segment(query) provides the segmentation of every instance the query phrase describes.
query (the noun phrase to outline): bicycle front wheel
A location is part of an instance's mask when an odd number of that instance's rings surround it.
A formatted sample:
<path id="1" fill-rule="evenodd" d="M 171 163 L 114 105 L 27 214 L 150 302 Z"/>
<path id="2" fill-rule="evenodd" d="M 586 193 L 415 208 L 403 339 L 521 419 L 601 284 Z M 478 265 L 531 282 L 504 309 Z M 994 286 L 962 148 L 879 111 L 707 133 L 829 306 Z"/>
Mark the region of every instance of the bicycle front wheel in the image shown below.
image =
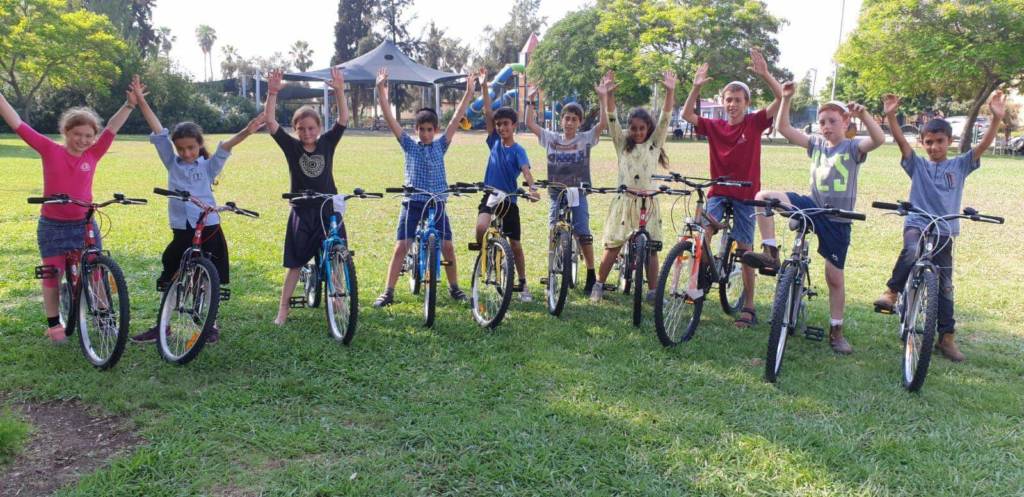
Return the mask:
<path id="1" fill-rule="evenodd" d="M 326 310 L 329 326 L 329 335 L 347 346 L 350 343 L 356 330 L 358 311 L 358 295 L 356 273 L 353 259 L 348 251 L 343 249 L 340 245 L 334 245 L 328 255 L 328 264 L 325 269 Z"/>
<path id="2" fill-rule="evenodd" d="M 486 247 L 480 252 L 474 265 L 471 301 L 474 319 L 482 326 L 493 329 L 500 324 L 508 308 L 513 291 L 513 280 L 514 274 L 513 257 L 509 243 L 504 238 L 494 238 L 486 241 Z"/>
<path id="3" fill-rule="evenodd" d="M 547 306 L 550 314 L 557 316 L 563 311 L 569 288 L 572 284 L 574 260 L 573 242 L 571 234 L 565 230 L 555 230 L 552 234 L 549 255 L 546 294 Z"/>
<path id="4" fill-rule="evenodd" d="M 693 299 L 686 293 L 692 284 L 696 290 L 696 281 L 692 281 L 694 260 L 691 242 L 687 240 L 676 243 L 668 253 L 662 265 L 655 293 L 654 312 L 655 329 L 660 342 L 667 348 L 692 339 L 699 322 L 705 297 Z"/>
<path id="5" fill-rule="evenodd" d="M 781 370 L 785 349 L 788 337 L 793 334 L 800 316 L 803 294 L 801 273 L 797 264 L 789 264 L 783 268 L 779 277 L 773 302 L 768 345 L 765 368 L 765 380 L 772 383 L 776 381 Z"/>
<path id="6" fill-rule="evenodd" d="M 423 308 L 424 316 L 424 326 L 432 328 L 435 318 L 437 291 L 437 285 L 439 262 L 439 250 L 436 239 L 432 236 L 428 238 L 426 246 L 426 262 L 423 283 L 426 283 Z"/>
<path id="7" fill-rule="evenodd" d="M 727 234 L 723 234 L 723 244 L 720 249 L 718 258 L 721 264 L 721 271 L 718 282 L 720 304 L 723 311 L 730 316 L 735 315 L 740 309 L 743 303 L 743 294 L 742 263 L 736 252 L 737 242 Z"/>
<path id="8" fill-rule="evenodd" d="M 186 364 L 195 358 L 204 346 L 216 320 L 219 308 L 220 292 L 219 274 L 210 260 L 200 257 L 187 262 L 185 266 L 172 281 L 163 297 L 160 311 L 159 330 L 157 344 L 159 353 L 164 360 L 181 365 Z"/>
<path id="9" fill-rule="evenodd" d="M 93 257 L 86 255 L 92 259 L 82 264 L 80 291 L 77 298 L 78 312 L 79 341 L 84 355 L 97 369 L 105 370 L 114 366 L 122 355 L 129 332 L 130 306 L 127 286 L 121 269 L 110 257 L 99 255 Z"/>
<path id="10" fill-rule="evenodd" d="M 917 391 L 923 386 L 930 362 L 937 326 L 939 287 L 938 277 L 931 267 L 921 267 L 915 269 L 904 290 L 908 296 L 906 309 L 902 316 L 904 349 L 903 360 L 903 382 L 906 389 L 912 392 Z"/>
<path id="11" fill-rule="evenodd" d="M 633 314 L 632 318 L 634 327 L 639 327 L 642 321 L 642 306 L 645 295 L 644 287 L 645 279 L 645 271 L 647 263 L 648 251 L 648 241 L 647 237 L 644 233 L 640 233 L 636 238 L 632 248 L 632 264 L 633 276 L 632 280 L 633 288 Z"/>

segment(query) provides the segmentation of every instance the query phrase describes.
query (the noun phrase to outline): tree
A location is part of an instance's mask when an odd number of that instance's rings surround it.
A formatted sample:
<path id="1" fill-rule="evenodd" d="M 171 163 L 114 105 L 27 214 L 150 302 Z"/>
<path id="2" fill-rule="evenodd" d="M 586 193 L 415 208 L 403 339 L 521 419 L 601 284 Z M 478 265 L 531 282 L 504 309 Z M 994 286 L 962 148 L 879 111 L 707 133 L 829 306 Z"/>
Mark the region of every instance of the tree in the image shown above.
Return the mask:
<path id="1" fill-rule="evenodd" d="M 291 64 L 295 66 L 300 72 L 304 72 L 313 65 L 312 56 L 314 52 L 306 41 L 298 40 L 289 48 L 289 56 L 291 59 Z"/>
<path id="2" fill-rule="evenodd" d="M 873 0 L 863 3 L 858 26 L 837 53 L 837 59 L 842 65 L 840 70 L 850 70 L 859 74 L 859 82 L 873 99 L 892 92 L 911 97 L 921 95 L 943 96 L 970 102 L 960 148 L 963 152 L 970 148 L 976 117 L 992 92 L 999 87 L 1020 87 L 1024 72 L 1024 0 L 963 0 L 952 2 L 933 0 Z"/>
<path id="3" fill-rule="evenodd" d="M 610 39 L 615 33 L 605 33 L 594 29 L 600 21 L 600 14 L 597 7 L 590 7 L 567 14 L 563 19 L 552 25 L 538 45 L 527 68 L 529 80 L 538 84 L 550 98 L 561 99 L 575 94 L 581 103 L 592 104 L 597 101 L 593 88 L 604 73 L 598 55 L 600 48 L 612 44 Z"/>
<path id="4" fill-rule="evenodd" d="M 470 48 L 462 44 L 459 40 L 447 37 L 446 32 L 431 21 L 421 34 L 422 48 L 417 59 L 418 62 L 429 67 L 448 72 L 464 72 L 472 52 Z"/>
<path id="5" fill-rule="evenodd" d="M 158 54 L 162 55 L 165 57 L 169 57 L 169 53 L 173 46 L 173 43 L 176 42 L 177 37 L 171 34 L 170 28 L 161 25 L 156 32 L 156 44 L 158 48 Z"/>
<path id="6" fill-rule="evenodd" d="M 360 41 L 371 33 L 372 23 L 372 16 L 368 14 L 369 10 L 368 0 L 340 0 L 338 10 L 338 20 L 335 26 L 335 51 L 331 61 L 332 66 L 352 59 L 359 55 L 358 50 Z"/>
<path id="7" fill-rule="evenodd" d="M 775 36 L 784 21 L 772 15 L 761 0 L 695 0 L 672 2 L 649 2 L 642 0 L 609 0 L 601 10 L 601 22 L 596 28 L 603 33 L 615 34 L 615 43 L 599 50 L 599 59 L 603 65 L 616 71 L 616 79 L 619 84 L 617 95 L 625 104 L 639 105 L 647 103 L 650 97 L 651 83 L 657 80 L 661 71 L 673 70 L 686 80 L 700 64 L 707 62 L 711 68 L 710 75 L 714 81 L 705 87 L 716 89 L 733 80 L 746 81 L 752 89 L 754 102 L 773 98 L 762 81 L 747 70 L 749 63 L 748 50 L 753 47 L 760 48 L 775 76 L 781 80 L 793 79 L 791 74 L 777 67 L 779 52 Z M 687 93 L 681 90 L 679 97 Z"/>
<path id="8" fill-rule="evenodd" d="M 247 75 L 243 70 L 243 66 L 246 62 L 239 52 L 237 48 L 232 45 L 225 45 L 221 47 L 222 55 L 222 60 L 220 64 L 222 77 L 225 79 Z"/>
<path id="9" fill-rule="evenodd" d="M 110 81 L 118 77 L 118 67 L 113 61 L 119 60 L 126 51 L 127 45 L 118 38 L 115 28 L 105 16 L 82 10 L 71 10 L 64 0 L 0 0 L 0 83 L 10 91 L 9 96 L 12 104 L 28 119 L 41 89 L 50 88 L 56 89 L 71 88 L 82 91 L 105 91 Z"/>
<path id="10" fill-rule="evenodd" d="M 492 74 L 498 71 L 506 64 L 518 61 L 520 51 L 532 34 L 537 33 L 546 25 L 546 18 L 539 16 L 539 10 L 540 0 L 515 0 L 509 14 L 510 19 L 506 24 L 498 28 L 488 25 L 484 30 L 484 37 L 487 41 L 487 45 L 480 59 L 476 65 L 481 65 L 487 68 Z"/>
<path id="11" fill-rule="evenodd" d="M 382 35 L 397 45 L 402 52 L 411 57 L 416 57 L 421 47 L 420 40 L 410 37 L 407 26 L 415 19 L 415 15 L 404 20 L 404 10 L 412 6 L 413 0 L 378 0 L 372 10 L 374 23 L 378 25 Z"/>
<path id="12" fill-rule="evenodd" d="M 107 16 L 110 21 L 121 34 L 124 39 L 135 44 L 142 54 L 149 55 L 159 54 L 160 48 L 158 36 L 152 25 L 152 9 L 155 4 L 155 0 L 68 0 L 68 8 L 83 8 L 90 11 Z"/>
<path id="13" fill-rule="evenodd" d="M 215 30 L 211 27 L 207 25 L 199 25 L 195 32 L 198 43 L 204 55 L 204 79 L 208 81 L 212 79 L 213 74 L 212 63 L 212 47 L 217 38 Z M 207 67 L 209 67 L 209 71 L 207 73 Z"/>

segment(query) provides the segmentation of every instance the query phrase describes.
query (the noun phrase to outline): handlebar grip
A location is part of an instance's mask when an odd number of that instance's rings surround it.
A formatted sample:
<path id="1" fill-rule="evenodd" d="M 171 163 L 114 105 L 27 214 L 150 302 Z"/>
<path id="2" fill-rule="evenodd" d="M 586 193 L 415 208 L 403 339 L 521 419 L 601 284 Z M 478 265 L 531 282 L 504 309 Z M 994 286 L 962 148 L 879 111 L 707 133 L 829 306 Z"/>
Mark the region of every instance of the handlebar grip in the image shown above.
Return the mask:
<path id="1" fill-rule="evenodd" d="M 29 197 L 26 201 L 30 204 L 42 204 L 51 199 L 48 197 Z"/>
<path id="2" fill-rule="evenodd" d="M 885 202 L 875 201 L 870 205 L 874 208 L 889 210 L 900 210 L 900 205 L 898 204 Z"/>
<path id="3" fill-rule="evenodd" d="M 282 196 L 283 199 L 287 199 L 289 200 L 302 197 L 306 195 L 303 193 L 283 193 Z"/>
<path id="4" fill-rule="evenodd" d="M 148 199 L 142 198 L 129 198 L 125 200 L 130 203 L 143 205 L 148 204 Z"/>
<path id="5" fill-rule="evenodd" d="M 857 212 L 849 211 L 840 211 L 838 215 L 843 218 L 855 220 L 859 220 L 863 221 L 866 220 L 866 214 Z"/>
<path id="6" fill-rule="evenodd" d="M 259 218 L 259 213 L 255 211 L 244 209 L 238 209 L 239 212 L 245 215 L 247 215 L 255 218 Z"/>
<path id="7" fill-rule="evenodd" d="M 742 187 L 748 187 L 752 186 L 752 182 L 748 181 L 732 181 L 732 183 L 734 183 Z"/>
<path id="8" fill-rule="evenodd" d="M 780 206 L 780 202 L 776 200 L 771 200 L 767 201 L 763 200 L 746 200 L 742 201 L 743 204 L 751 206 L 767 208 L 775 208 Z"/>
<path id="9" fill-rule="evenodd" d="M 383 198 L 383 194 L 381 193 L 363 193 L 362 197 L 365 198 Z"/>
<path id="10" fill-rule="evenodd" d="M 173 191 L 157 187 L 153 189 L 153 193 L 164 196 L 179 196 L 178 192 Z"/>
<path id="11" fill-rule="evenodd" d="M 388 187 L 384 189 L 386 193 L 405 193 L 405 188 L 399 187 Z"/>
<path id="12" fill-rule="evenodd" d="M 1005 218 L 997 216 L 979 215 L 978 217 L 983 220 L 992 222 L 996 224 L 1004 224 Z"/>

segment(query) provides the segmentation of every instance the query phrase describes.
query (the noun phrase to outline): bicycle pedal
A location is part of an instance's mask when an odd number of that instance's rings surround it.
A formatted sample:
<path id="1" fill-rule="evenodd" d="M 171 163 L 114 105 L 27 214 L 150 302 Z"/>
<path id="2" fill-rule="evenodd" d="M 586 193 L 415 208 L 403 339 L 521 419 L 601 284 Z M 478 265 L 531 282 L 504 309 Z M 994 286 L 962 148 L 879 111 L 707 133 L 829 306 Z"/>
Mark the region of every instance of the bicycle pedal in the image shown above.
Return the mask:
<path id="1" fill-rule="evenodd" d="M 604 283 L 603 285 L 605 293 L 606 292 L 613 292 L 618 291 L 618 285 L 608 283 Z"/>
<path id="2" fill-rule="evenodd" d="M 479 251 L 481 248 L 481 244 L 476 242 L 472 242 L 468 243 L 468 250 L 473 251 Z"/>
<path id="3" fill-rule="evenodd" d="M 651 240 L 652 241 L 648 241 L 648 248 L 649 250 L 654 252 L 658 252 L 662 250 L 663 245 L 661 241 L 657 241 Z"/>
<path id="4" fill-rule="evenodd" d="M 294 296 L 289 299 L 289 308 L 302 308 L 306 307 L 306 301 L 305 297 L 301 296 Z"/>
<path id="5" fill-rule="evenodd" d="M 807 289 L 807 296 L 808 300 L 810 300 L 818 296 L 818 294 L 815 290 L 811 289 Z"/>
<path id="6" fill-rule="evenodd" d="M 59 271 L 56 266 L 52 265 L 41 265 L 34 268 L 35 279 L 50 279 L 55 278 L 59 275 Z"/>
<path id="7" fill-rule="evenodd" d="M 547 277 L 543 277 L 541 278 L 540 279 L 540 283 L 543 285 L 547 285 L 549 280 Z"/>
<path id="8" fill-rule="evenodd" d="M 874 305 L 874 312 L 881 314 L 890 315 L 895 313 L 894 308 L 878 305 Z"/>
<path id="9" fill-rule="evenodd" d="M 355 257 L 356 254 L 354 250 L 349 249 L 348 252 L 349 257 Z"/>
<path id="10" fill-rule="evenodd" d="M 825 336 L 825 332 L 824 328 L 807 326 L 804 330 L 804 335 L 806 339 L 810 340 L 819 341 L 823 341 Z"/>
<path id="11" fill-rule="evenodd" d="M 220 290 L 220 300 L 222 301 L 226 301 L 230 300 L 231 294 L 231 289 L 229 288 L 221 287 Z"/>

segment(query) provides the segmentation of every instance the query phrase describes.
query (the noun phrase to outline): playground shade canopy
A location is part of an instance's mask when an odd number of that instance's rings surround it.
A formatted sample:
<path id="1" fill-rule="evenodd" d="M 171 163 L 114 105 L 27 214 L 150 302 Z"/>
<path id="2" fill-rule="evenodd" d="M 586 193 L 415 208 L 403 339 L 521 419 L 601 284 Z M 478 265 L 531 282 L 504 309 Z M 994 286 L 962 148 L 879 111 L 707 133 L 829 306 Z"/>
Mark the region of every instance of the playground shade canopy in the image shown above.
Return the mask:
<path id="1" fill-rule="evenodd" d="M 342 68 L 346 83 L 375 85 L 377 70 L 381 67 L 387 67 L 389 74 L 389 79 L 392 83 L 429 86 L 441 84 L 462 78 L 466 75 L 440 71 L 417 63 L 400 51 L 394 43 L 386 40 L 372 50 L 351 60 L 338 64 Z M 285 74 L 284 79 L 294 81 L 326 81 L 331 79 L 330 68 L 304 72 Z"/>

